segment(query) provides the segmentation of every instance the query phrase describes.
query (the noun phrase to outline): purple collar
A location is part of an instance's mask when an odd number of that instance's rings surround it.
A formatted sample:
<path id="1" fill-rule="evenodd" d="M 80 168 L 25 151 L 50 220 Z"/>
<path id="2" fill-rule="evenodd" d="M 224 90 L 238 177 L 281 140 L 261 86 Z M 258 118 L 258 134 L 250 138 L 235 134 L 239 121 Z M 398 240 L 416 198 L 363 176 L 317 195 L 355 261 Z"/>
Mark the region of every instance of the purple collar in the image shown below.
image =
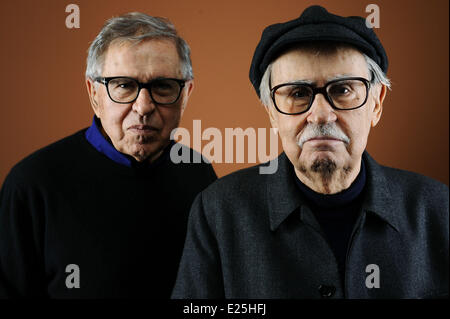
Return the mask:
<path id="1" fill-rule="evenodd" d="M 109 142 L 105 138 L 100 131 L 98 123 L 99 119 L 94 115 L 93 119 L 92 124 L 85 133 L 86 138 L 91 145 L 97 150 L 101 153 L 105 155 L 116 163 L 130 167 L 132 166 L 132 162 L 130 158 L 126 155 L 116 150 L 114 146 Z"/>
<path id="2" fill-rule="evenodd" d="M 104 137 L 100 131 L 100 120 L 94 115 L 93 121 L 91 126 L 86 130 L 85 135 L 87 140 L 96 150 L 105 155 L 110 159 L 117 163 L 128 167 L 132 167 L 138 169 L 150 169 L 158 167 L 162 163 L 166 161 L 170 158 L 170 153 L 171 147 L 176 143 L 172 140 L 170 140 L 169 144 L 164 150 L 160 157 L 153 162 L 149 164 L 147 161 L 141 162 L 136 161 L 133 157 L 120 152 Z"/>

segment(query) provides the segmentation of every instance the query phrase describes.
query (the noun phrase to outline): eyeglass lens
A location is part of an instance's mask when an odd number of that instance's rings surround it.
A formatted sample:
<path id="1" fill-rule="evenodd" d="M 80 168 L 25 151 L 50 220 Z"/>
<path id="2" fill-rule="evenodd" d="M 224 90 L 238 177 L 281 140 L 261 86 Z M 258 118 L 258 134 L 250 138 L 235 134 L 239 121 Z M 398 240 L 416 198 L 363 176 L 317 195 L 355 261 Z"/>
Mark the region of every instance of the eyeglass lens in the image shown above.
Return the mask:
<path id="1" fill-rule="evenodd" d="M 326 91 L 329 98 L 337 109 L 352 109 L 360 106 L 365 102 L 367 91 L 365 83 L 360 80 L 343 80 L 341 81 L 333 82 L 328 85 Z M 280 87 L 274 91 L 274 97 L 276 105 L 282 112 L 289 113 L 299 113 L 307 110 L 314 95 L 313 90 L 310 86 L 298 84 L 293 84 Z"/>
<path id="2" fill-rule="evenodd" d="M 122 103 L 126 103 L 131 102 L 136 99 L 139 93 L 139 84 L 135 79 L 125 78 L 117 78 L 111 79 L 108 83 L 108 91 L 112 100 Z M 162 104 L 170 104 L 176 102 L 179 96 L 181 89 L 180 85 L 177 81 L 170 79 L 158 79 L 152 81 L 150 85 L 151 96 L 154 102 Z"/>

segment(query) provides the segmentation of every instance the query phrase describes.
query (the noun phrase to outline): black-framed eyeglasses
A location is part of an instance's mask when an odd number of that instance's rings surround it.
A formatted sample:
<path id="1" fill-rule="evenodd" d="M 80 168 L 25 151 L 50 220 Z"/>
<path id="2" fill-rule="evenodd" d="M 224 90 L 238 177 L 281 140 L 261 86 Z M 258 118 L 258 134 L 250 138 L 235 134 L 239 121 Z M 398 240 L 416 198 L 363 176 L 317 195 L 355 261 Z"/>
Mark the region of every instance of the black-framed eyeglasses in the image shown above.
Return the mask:
<path id="1" fill-rule="evenodd" d="M 137 99 L 142 88 L 146 88 L 149 92 L 151 98 L 156 104 L 163 105 L 169 105 L 177 102 L 185 85 L 185 80 L 170 78 L 156 78 L 146 83 L 142 83 L 133 78 L 124 76 L 118 76 L 114 77 L 98 77 L 94 80 L 105 85 L 109 96 L 111 100 L 117 103 L 125 104 L 134 102 Z"/>
<path id="2" fill-rule="evenodd" d="M 298 82 L 286 83 L 275 86 L 271 90 L 271 97 L 275 107 L 280 113 L 291 115 L 301 114 L 308 111 L 311 107 L 314 101 L 316 94 L 321 93 L 333 108 L 339 110 L 351 110 L 359 108 L 366 103 L 370 86 L 370 81 L 364 78 L 358 77 L 348 77 L 330 81 L 322 87 L 316 87 L 312 85 Z"/>

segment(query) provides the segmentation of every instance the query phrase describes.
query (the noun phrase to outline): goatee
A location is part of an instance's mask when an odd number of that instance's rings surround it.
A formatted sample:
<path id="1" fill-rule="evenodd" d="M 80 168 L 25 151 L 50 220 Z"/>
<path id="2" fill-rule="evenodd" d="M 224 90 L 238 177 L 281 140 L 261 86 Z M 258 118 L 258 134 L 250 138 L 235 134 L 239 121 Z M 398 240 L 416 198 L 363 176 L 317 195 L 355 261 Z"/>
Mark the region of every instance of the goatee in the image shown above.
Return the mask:
<path id="1" fill-rule="evenodd" d="M 324 182 L 328 182 L 331 179 L 337 168 L 337 167 L 335 162 L 328 158 L 323 158 L 325 159 L 316 159 L 311 166 L 311 171 L 320 174 Z M 326 184 L 328 183 L 323 183 Z"/>

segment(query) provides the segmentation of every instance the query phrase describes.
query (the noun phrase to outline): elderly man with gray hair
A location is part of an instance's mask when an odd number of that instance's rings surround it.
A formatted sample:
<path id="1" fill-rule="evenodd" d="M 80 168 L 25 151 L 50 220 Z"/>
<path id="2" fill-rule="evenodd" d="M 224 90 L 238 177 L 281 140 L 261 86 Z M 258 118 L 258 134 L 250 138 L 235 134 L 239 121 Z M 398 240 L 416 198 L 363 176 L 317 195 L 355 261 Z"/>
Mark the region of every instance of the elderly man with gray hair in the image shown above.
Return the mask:
<path id="1" fill-rule="evenodd" d="M 191 211 L 186 242 L 176 284 L 173 293 L 174 298 L 438 298 L 448 296 L 449 252 L 448 239 L 449 195 L 447 186 L 425 176 L 379 165 L 365 150 L 370 130 L 380 121 L 385 97 L 390 84 L 386 76 L 388 61 L 384 49 L 374 31 L 367 27 L 363 17 L 342 17 L 330 13 L 320 6 L 313 6 L 306 9 L 298 19 L 266 27 L 255 51 L 250 70 L 250 79 L 267 110 L 272 127 L 277 128 L 284 152 L 276 159 L 279 163 L 277 172 L 271 175 L 260 175 L 258 166 L 234 173 L 219 180 L 198 195 Z"/>
<path id="2" fill-rule="evenodd" d="M 211 165 L 206 163 L 190 164 L 185 163 L 175 164 L 170 160 L 170 152 L 174 142 L 170 140 L 171 131 L 178 126 L 193 88 L 193 76 L 189 47 L 168 20 L 139 13 L 131 13 L 108 20 L 89 48 L 86 75 L 86 83 L 92 108 L 95 115 L 91 126 L 35 152 L 15 165 L 7 176 L 0 194 L 0 297 L 103 298 L 151 297 L 168 298 L 173 287 L 184 241 L 189 209 L 195 196 L 217 178 Z M 193 150 L 177 145 L 177 150 L 195 155 Z"/>

